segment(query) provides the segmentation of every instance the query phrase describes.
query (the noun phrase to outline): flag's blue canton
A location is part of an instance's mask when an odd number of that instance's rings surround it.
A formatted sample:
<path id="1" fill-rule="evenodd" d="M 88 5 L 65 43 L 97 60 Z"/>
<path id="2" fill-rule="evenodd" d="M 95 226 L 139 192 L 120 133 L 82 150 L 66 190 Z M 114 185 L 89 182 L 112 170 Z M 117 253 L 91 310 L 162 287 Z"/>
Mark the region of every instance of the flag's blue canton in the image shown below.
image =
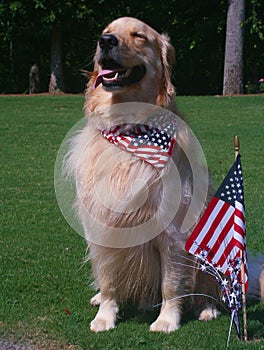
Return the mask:
<path id="1" fill-rule="evenodd" d="M 217 191 L 215 195 L 217 198 L 221 199 L 226 202 L 233 206 L 235 206 L 235 201 L 237 201 L 243 204 L 244 204 L 243 181 L 242 174 L 242 170 L 240 160 L 240 156 L 239 154 L 237 160 L 233 165 L 225 179 Z"/>

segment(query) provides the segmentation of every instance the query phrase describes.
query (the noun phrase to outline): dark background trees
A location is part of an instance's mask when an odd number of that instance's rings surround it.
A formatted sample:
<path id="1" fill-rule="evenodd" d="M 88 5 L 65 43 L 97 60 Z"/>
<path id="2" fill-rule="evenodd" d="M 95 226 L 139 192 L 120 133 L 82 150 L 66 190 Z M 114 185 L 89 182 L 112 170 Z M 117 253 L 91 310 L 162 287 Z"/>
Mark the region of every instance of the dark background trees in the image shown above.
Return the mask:
<path id="1" fill-rule="evenodd" d="M 37 64 L 39 68 L 40 82 L 40 91 L 50 91 L 83 92 L 85 84 L 85 78 L 81 75 L 81 70 L 92 70 L 92 60 L 96 43 L 101 31 L 107 23 L 120 16 L 133 16 L 143 20 L 160 32 L 167 32 L 170 36 L 176 51 L 176 63 L 173 75 L 178 94 L 221 94 L 223 85 L 224 52 L 225 48 L 225 32 L 227 9 L 227 0 L 171 0 L 164 1 L 148 0 L 143 3 L 130 0 L 95 0 L 91 1 L 83 0 L 27 0 L 23 1 L 7 0 L 0 0 L 0 93 L 27 93 L 29 88 L 29 71 L 32 64 Z M 244 27 L 244 87 L 256 89 L 259 78 L 264 77 L 264 2 L 260 0 L 247 0 Z M 50 86 L 50 78 L 53 71 L 59 78 L 54 80 L 54 85 Z"/>

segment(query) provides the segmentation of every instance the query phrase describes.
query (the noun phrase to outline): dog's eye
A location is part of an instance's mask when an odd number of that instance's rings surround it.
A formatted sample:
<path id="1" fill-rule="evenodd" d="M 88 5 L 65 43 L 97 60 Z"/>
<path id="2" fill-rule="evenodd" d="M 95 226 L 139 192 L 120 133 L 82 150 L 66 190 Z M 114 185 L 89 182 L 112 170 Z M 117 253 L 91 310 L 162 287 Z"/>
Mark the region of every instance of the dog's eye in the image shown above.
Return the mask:
<path id="1" fill-rule="evenodd" d="M 144 33 L 136 31 L 135 31 L 131 33 L 132 37 L 139 38 L 146 40 L 146 37 Z"/>

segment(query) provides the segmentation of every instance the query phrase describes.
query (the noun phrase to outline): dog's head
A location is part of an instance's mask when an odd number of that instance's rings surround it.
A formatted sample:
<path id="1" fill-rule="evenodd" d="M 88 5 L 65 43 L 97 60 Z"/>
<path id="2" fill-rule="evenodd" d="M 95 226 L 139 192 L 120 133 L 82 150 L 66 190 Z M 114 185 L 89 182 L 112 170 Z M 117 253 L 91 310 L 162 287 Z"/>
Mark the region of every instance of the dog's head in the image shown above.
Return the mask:
<path id="1" fill-rule="evenodd" d="M 106 27 L 98 41 L 95 57 L 95 63 L 94 72 L 88 84 L 88 96 L 99 93 L 104 95 L 102 100 L 106 101 L 108 95 L 111 99 L 111 103 L 128 102 L 142 102 L 151 103 L 166 107 L 170 107 L 174 94 L 174 88 L 170 81 L 171 72 L 171 68 L 174 61 L 174 50 L 170 43 L 167 36 L 159 33 L 144 23 L 134 18 L 124 17 L 114 21 Z"/>

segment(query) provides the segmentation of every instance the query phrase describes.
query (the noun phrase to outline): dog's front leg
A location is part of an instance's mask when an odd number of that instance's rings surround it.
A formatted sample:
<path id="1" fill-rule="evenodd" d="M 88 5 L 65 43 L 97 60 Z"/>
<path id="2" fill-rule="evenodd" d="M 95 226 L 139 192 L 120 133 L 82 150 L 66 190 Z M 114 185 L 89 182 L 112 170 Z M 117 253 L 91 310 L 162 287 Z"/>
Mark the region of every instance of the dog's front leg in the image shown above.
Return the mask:
<path id="1" fill-rule="evenodd" d="M 175 279 L 175 271 L 173 271 L 172 266 L 170 262 L 170 258 L 167 253 L 163 252 L 161 253 L 162 277 L 161 285 L 162 291 L 162 304 L 160 313 L 156 321 L 151 325 L 150 330 L 152 331 L 169 333 L 176 330 L 180 327 L 181 311 L 181 299 L 174 298 L 177 296 L 177 282 Z"/>
<path id="2" fill-rule="evenodd" d="M 101 302 L 96 316 L 92 322 L 91 321 L 90 327 L 91 331 L 97 332 L 106 331 L 115 328 L 116 318 L 117 318 L 118 308 L 117 304 L 115 300 L 105 296 L 103 292 L 101 292 Z"/>
<path id="3" fill-rule="evenodd" d="M 163 304 L 161 308 L 160 314 L 156 321 L 151 325 L 150 330 L 156 332 L 162 332 L 169 333 L 179 329 L 180 325 L 180 320 L 181 316 L 180 309 L 179 305 L 174 301 L 163 301 Z"/>

